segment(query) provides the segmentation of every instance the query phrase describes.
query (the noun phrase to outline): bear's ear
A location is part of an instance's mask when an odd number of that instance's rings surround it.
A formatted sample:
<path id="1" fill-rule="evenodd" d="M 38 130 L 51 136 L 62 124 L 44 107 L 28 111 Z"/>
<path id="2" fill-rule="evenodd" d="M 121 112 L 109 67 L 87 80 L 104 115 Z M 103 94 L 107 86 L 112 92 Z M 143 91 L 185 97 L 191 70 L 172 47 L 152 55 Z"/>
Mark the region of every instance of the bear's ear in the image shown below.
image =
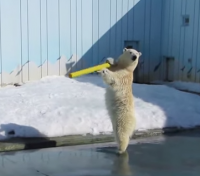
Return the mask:
<path id="1" fill-rule="evenodd" d="M 127 51 L 127 48 L 125 48 L 124 47 L 123 52 Z"/>
<path id="2" fill-rule="evenodd" d="M 141 56 L 143 54 L 140 52 L 138 52 L 139 56 Z"/>

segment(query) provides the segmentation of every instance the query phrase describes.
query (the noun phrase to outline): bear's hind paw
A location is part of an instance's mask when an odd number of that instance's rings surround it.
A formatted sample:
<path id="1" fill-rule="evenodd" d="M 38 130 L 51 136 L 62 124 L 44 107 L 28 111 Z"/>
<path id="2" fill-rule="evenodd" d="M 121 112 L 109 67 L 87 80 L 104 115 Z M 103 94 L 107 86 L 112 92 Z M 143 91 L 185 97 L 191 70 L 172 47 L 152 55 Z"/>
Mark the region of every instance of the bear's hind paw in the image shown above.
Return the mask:
<path id="1" fill-rule="evenodd" d="M 118 149 L 117 154 L 120 155 L 126 153 L 126 149 L 125 151 L 119 150 Z"/>

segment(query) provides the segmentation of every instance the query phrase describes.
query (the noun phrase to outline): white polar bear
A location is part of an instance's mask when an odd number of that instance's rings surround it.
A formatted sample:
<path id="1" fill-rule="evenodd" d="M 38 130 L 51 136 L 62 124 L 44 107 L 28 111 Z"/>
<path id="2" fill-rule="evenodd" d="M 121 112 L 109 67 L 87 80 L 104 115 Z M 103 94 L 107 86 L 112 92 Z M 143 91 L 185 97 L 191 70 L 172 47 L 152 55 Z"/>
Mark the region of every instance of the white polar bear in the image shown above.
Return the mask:
<path id="1" fill-rule="evenodd" d="M 115 137 L 115 139 L 118 145 L 118 153 L 121 154 L 125 152 L 128 146 L 130 138 L 132 137 L 136 125 L 136 121 L 134 111 L 134 103 L 132 91 L 133 73 L 138 64 L 139 57 L 143 54 L 133 49 L 132 49 L 123 48 L 123 54 L 119 56 L 118 61 L 115 63 L 113 58 L 106 59 L 112 66 L 108 69 L 103 69 L 99 71 L 103 79 L 104 83 L 108 85 L 105 96 L 106 105 L 109 115 L 111 119 L 113 130 Z"/>

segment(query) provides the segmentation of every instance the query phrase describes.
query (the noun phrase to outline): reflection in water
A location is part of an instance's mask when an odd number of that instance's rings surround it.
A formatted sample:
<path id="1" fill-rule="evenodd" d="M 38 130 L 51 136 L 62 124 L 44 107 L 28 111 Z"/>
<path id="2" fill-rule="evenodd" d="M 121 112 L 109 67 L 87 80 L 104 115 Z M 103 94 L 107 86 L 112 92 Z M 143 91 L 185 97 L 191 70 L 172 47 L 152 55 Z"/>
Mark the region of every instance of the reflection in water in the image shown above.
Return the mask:
<path id="1" fill-rule="evenodd" d="M 114 174 L 118 174 L 126 176 L 133 175 L 133 173 L 131 171 L 129 163 L 129 155 L 127 151 L 125 153 L 117 156 L 114 160 L 112 173 Z"/>
<path id="2" fill-rule="evenodd" d="M 114 147 L 103 147 L 105 148 L 101 148 L 97 149 L 97 152 L 101 152 L 107 155 L 104 156 L 108 158 L 114 163 L 111 166 L 110 170 L 111 170 L 112 175 L 119 175 L 117 174 L 125 176 L 133 175 L 131 168 L 129 164 L 129 153 L 127 151 L 124 153 L 120 155 L 116 153 L 116 151 Z"/>

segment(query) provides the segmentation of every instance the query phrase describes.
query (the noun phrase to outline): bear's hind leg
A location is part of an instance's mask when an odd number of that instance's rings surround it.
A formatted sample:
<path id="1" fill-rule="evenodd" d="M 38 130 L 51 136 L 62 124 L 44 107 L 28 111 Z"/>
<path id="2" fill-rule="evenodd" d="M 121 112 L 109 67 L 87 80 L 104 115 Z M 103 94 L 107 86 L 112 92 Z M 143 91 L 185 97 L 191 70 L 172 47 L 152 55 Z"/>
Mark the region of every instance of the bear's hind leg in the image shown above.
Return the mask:
<path id="1" fill-rule="evenodd" d="M 121 154 L 125 152 L 128 146 L 130 138 L 129 135 L 123 134 L 119 134 L 121 135 L 117 134 L 116 139 L 117 137 L 118 149 L 118 153 Z"/>

